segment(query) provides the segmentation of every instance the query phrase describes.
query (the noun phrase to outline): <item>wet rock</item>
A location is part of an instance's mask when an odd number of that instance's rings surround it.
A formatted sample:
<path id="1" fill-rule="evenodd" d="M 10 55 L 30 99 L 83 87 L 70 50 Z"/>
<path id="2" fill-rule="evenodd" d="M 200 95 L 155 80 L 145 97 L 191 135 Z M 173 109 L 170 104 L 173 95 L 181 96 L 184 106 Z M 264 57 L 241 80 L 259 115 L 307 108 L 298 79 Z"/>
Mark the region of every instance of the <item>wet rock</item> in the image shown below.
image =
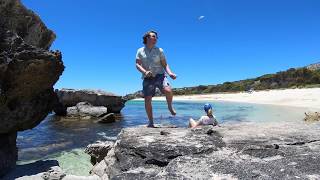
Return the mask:
<path id="1" fill-rule="evenodd" d="M 113 146 L 114 143 L 110 141 L 105 141 L 107 142 L 99 142 L 92 144 L 88 145 L 85 150 L 85 152 L 91 156 L 91 162 L 94 166 L 97 162 L 98 163 L 106 157 L 109 151 Z"/>
<path id="2" fill-rule="evenodd" d="M 115 115 L 114 113 L 110 113 L 98 119 L 96 122 L 101 123 L 110 123 L 115 122 L 115 118 L 116 120 Z"/>
<path id="3" fill-rule="evenodd" d="M 67 108 L 67 117 L 72 118 L 81 118 L 86 119 L 97 118 L 107 114 L 107 108 L 103 106 L 94 106 L 87 102 L 79 102 L 76 106 L 70 107 Z"/>

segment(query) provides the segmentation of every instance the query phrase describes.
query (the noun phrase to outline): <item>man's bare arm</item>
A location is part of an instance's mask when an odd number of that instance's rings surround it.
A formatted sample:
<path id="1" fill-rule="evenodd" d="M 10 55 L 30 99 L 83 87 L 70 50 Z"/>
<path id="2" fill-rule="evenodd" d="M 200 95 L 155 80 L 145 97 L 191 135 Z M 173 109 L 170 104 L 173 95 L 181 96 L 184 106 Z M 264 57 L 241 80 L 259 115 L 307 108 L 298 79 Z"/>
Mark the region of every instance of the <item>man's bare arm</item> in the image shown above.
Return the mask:
<path id="1" fill-rule="evenodd" d="M 142 61 L 140 59 L 136 59 L 136 67 L 141 73 L 145 74 L 146 72 L 146 71 L 142 66 Z"/>
<path id="2" fill-rule="evenodd" d="M 152 72 L 150 71 L 145 70 L 142 66 L 142 61 L 140 59 L 136 59 L 136 67 L 140 72 L 144 74 L 148 77 L 152 76 Z"/>
<path id="3" fill-rule="evenodd" d="M 161 59 L 161 64 L 165 70 L 172 79 L 176 79 L 176 74 L 173 73 L 170 68 L 166 61 L 166 59 Z"/>

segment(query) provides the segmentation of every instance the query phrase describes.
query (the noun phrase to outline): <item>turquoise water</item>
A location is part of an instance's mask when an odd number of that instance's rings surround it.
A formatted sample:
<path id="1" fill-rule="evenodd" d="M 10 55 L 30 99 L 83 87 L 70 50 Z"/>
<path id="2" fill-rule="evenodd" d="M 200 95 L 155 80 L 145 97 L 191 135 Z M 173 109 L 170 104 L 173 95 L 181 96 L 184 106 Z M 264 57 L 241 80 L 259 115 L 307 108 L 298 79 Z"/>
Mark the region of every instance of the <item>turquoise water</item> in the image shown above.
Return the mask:
<path id="1" fill-rule="evenodd" d="M 91 120 L 63 120 L 59 119 L 53 114 L 49 114 L 41 124 L 32 129 L 18 133 L 17 144 L 19 151 L 19 159 L 18 164 L 23 164 L 42 159 L 55 159 L 59 161 L 61 167 L 69 173 L 77 175 L 87 175 L 91 167 L 90 162 L 90 157 L 83 152 L 84 148 L 89 144 L 99 140 L 115 140 L 117 135 L 122 128 L 147 124 L 147 119 L 143 101 L 128 101 L 125 107 L 115 123 L 107 124 L 98 124 Z M 212 102 L 214 109 L 214 113 L 221 124 L 230 123 L 253 122 L 260 123 L 274 121 L 301 121 L 304 116 L 304 112 L 308 110 L 304 108 L 297 108 L 281 106 L 261 105 L 241 103 L 221 102 Z M 177 112 L 177 116 L 171 117 L 167 108 L 166 102 L 162 101 L 154 101 L 153 104 L 155 123 L 164 125 L 173 124 L 182 127 L 187 127 L 190 116 L 195 119 L 199 118 L 204 112 L 202 108 L 205 102 L 177 101 L 173 103 Z"/>

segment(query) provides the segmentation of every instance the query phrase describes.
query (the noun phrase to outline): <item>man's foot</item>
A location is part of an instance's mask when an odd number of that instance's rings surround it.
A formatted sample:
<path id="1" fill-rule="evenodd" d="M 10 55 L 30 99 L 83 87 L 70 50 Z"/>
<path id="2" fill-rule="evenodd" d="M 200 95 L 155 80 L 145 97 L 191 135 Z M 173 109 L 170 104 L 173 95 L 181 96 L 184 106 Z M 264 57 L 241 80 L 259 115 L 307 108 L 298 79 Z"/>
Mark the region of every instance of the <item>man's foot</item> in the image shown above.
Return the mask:
<path id="1" fill-rule="evenodd" d="M 172 108 L 168 108 L 171 114 L 171 115 L 175 116 L 176 114 L 176 113 L 175 109 L 171 107 Z"/>
<path id="2" fill-rule="evenodd" d="M 151 125 L 150 123 L 145 127 L 151 128 L 155 128 L 154 124 L 152 123 Z"/>

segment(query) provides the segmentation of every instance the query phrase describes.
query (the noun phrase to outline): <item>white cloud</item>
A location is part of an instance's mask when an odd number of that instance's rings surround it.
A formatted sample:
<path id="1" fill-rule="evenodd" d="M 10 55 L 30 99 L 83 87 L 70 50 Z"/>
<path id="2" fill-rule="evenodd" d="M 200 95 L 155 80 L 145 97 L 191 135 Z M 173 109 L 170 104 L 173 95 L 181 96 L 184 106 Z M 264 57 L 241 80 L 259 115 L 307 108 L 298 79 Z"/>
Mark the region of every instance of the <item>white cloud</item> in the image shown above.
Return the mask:
<path id="1" fill-rule="evenodd" d="M 198 20 L 202 20 L 205 16 L 200 16 L 199 15 Z"/>

